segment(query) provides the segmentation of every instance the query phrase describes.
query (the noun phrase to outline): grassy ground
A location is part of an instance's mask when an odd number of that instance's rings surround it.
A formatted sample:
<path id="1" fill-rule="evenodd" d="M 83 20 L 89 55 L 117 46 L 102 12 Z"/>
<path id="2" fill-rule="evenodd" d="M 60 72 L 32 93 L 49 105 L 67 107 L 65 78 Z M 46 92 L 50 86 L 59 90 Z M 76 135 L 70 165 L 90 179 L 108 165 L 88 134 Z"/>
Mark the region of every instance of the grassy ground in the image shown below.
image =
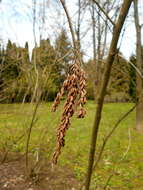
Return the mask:
<path id="1" fill-rule="evenodd" d="M 120 124 L 108 142 L 102 157 L 98 165 L 93 174 L 91 188 L 99 190 L 104 189 L 108 183 L 107 189 L 120 190 L 142 190 L 143 184 L 143 153 L 142 149 L 143 145 L 143 137 L 135 132 L 135 112 L 133 112 Z M 93 123 L 95 110 L 95 105 L 92 101 L 88 101 L 87 106 L 87 116 L 83 119 L 77 119 L 75 116 L 72 120 L 70 128 L 67 133 L 65 146 L 62 151 L 59 161 L 59 165 L 71 168 L 74 172 L 78 180 L 82 180 L 86 172 L 90 143 L 91 131 Z M 4 152 L 8 151 L 21 152 L 25 152 L 26 129 L 30 126 L 35 106 L 36 105 L 24 104 L 26 105 L 18 104 L 8 105 L 0 104 L 0 149 Z M 30 142 L 30 152 L 34 154 L 34 156 L 39 155 L 39 157 L 46 157 L 50 160 L 53 153 L 56 141 L 56 128 L 60 119 L 60 115 L 62 111 L 62 104 L 56 113 L 51 113 L 51 103 L 42 103 L 38 108 L 37 114 L 35 119 Z M 103 139 L 109 132 L 120 117 L 133 106 L 133 104 L 121 103 L 116 104 L 105 104 L 104 106 L 103 115 L 99 132 L 97 151 L 95 157 L 97 159 Z"/>

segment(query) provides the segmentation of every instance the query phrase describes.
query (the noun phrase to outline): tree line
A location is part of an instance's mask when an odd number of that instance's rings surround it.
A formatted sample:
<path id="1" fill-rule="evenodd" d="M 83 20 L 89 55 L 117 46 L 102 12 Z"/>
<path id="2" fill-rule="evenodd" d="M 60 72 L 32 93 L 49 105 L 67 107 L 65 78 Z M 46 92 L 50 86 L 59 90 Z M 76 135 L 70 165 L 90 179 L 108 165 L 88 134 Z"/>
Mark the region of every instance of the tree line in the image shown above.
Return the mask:
<path id="1" fill-rule="evenodd" d="M 27 102 L 35 101 L 40 95 L 40 100 L 45 101 L 50 101 L 54 99 L 65 78 L 68 73 L 69 68 L 73 61 L 72 48 L 66 32 L 63 28 L 60 33 L 56 39 L 53 46 L 50 39 L 44 39 L 40 40 L 40 43 L 33 48 L 31 55 L 30 55 L 28 42 L 25 43 L 25 47 L 18 46 L 14 43 L 9 40 L 8 41 L 4 49 L 1 44 L 0 53 L 0 103 Z M 120 52 L 116 57 L 112 68 L 110 81 L 106 93 L 106 102 L 135 101 L 136 97 L 135 93 L 136 79 L 136 71 L 129 62 L 125 59 Z M 96 99 L 98 91 L 95 90 L 96 86 L 96 72 L 95 61 L 89 60 L 84 62 L 83 66 L 86 72 L 87 80 L 87 99 Z M 106 56 L 101 62 L 100 68 L 101 67 L 100 76 L 103 73 L 106 62 Z M 130 62 L 132 62 L 135 66 L 136 62 L 136 56 L 133 54 L 130 58 Z M 84 52 L 81 53 L 84 55 Z"/>

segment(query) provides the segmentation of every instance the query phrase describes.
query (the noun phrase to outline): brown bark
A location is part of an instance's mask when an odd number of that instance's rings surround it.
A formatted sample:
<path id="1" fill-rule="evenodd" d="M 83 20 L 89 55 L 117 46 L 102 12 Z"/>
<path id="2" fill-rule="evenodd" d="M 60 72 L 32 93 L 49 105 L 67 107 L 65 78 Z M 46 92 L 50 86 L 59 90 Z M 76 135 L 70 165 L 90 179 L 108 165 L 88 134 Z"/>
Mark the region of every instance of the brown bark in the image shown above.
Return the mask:
<path id="1" fill-rule="evenodd" d="M 71 35 L 72 37 L 73 47 L 74 53 L 73 51 L 75 59 L 76 60 L 78 60 L 79 65 L 82 65 L 82 57 L 80 52 L 79 47 L 77 43 L 77 42 L 73 28 L 73 27 L 70 16 L 68 10 L 66 6 L 65 0 L 60 0 L 61 3 L 66 15 L 68 22 L 70 30 Z"/>
<path id="2" fill-rule="evenodd" d="M 35 47 L 37 46 L 36 37 L 35 27 L 36 23 L 36 0 L 33 0 L 33 35 L 34 39 Z"/>
<path id="3" fill-rule="evenodd" d="M 138 132 L 143 133 L 143 85 L 141 76 L 137 73 L 136 74 L 136 95 L 138 103 L 137 105 L 136 112 L 136 128 Z M 139 19 L 138 6 L 138 0 L 134 0 L 134 17 L 135 21 L 136 35 L 136 47 L 137 67 L 139 71 L 142 71 L 142 67 L 143 61 L 142 55 L 141 38 L 141 27 L 139 23 Z"/>
<path id="4" fill-rule="evenodd" d="M 97 54 L 96 69 L 96 78 L 97 82 L 95 83 L 98 83 L 94 86 L 97 88 L 96 91 L 96 97 L 99 91 L 99 88 L 100 84 L 99 84 L 101 81 L 101 58 L 102 60 L 101 53 L 101 35 L 102 31 L 101 22 L 100 13 L 100 9 L 99 7 L 97 19 L 98 27 L 98 33 L 97 37 L 98 41 L 97 46 Z M 100 3 L 100 0 L 99 1 Z"/>
<path id="5" fill-rule="evenodd" d="M 97 95 L 99 94 L 99 90 L 100 88 L 103 71 L 103 65 L 102 61 L 104 56 L 106 47 L 108 30 L 109 27 L 108 22 L 109 21 L 111 22 L 108 16 L 109 12 L 109 6 L 111 2 L 108 1 L 110 0 L 106 0 L 106 4 L 105 8 L 103 10 L 104 4 L 102 1 L 98 0 L 98 2 L 94 0 L 90 1 L 92 2 L 92 21 L 93 39 L 93 63 L 95 63 L 96 72 L 95 75 L 96 77 L 94 83 L 94 98 L 96 103 L 97 101 Z M 97 33 L 95 33 L 95 9 L 97 14 L 96 22 L 98 26 L 97 31 Z M 105 16 L 105 19 L 101 18 L 101 16 L 102 12 Z M 96 48 L 96 43 L 95 38 L 97 34 L 97 51 Z M 100 21 L 103 19 L 104 20 L 104 24 Z M 96 6 L 99 8 L 96 11 Z M 114 26 L 115 25 L 112 21 L 112 25 Z M 102 7 L 100 4 L 102 3 Z"/>
<path id="6" fill-rule="evenodd" d="M 96 147 L 97 138 L 99 126 L 101 118 L 102 109 L 107 86 L 110 76 L 110 74 L 112 66 L 117 49 L 117 45 L 121 31 L 122 28 L 132 2 L 132 0 L 124 0 L 119 16 L 116 24 L 115 25 L 114 29 L 111 43 L 108 56 L 107 59 L 106 67 L 104 73 L 103 79 L 100 90 L 97 103 L 97 107 L 94 121 L 92 134 L 91 143 L 90 149 L 88 166 L 86 179 L 85 186 L 85 190 L 89 190 L 93 166 Z"/>
<path id="7" fill-rule="evenodd" d="M 93 50 L 93 63 L 96 69 L 96 78 L 97 79 L 93 80 L 94 90 L 94 98 L 96 101 L 96 91 L 97 93 L 96 87 L 98 82 L 96 81 L 98 81 L 97 70 L 97 66 L 96 51 L 96 31 L 95 26 L 96 28 L 95 13 L 95 2 L 94 4 L 92 0 L 91 4 L 92 2 L 91 6 L 92 6 L 91 14 L 92 24 L 92 36 Z"/>
<path id="8" fill-rule="evenodd" d="M 103 6 L 100 6 L 99 2 L 100 4 L 100 2 L 96 0 L 92 0 L 98 7 L 103 13 L 112 24 L 114 27 L 115 25 L 115 24 L 109 16 L 107 12 L 101 7 Z"/>
<path id="9" fill-rule="evenodd" d="M 94 4 L 92 1 L 92 11 L 91 15 L 92 19 L 92 30 L 93 34 L 92 32 L 93 44 L 93 54 L 94 64 L 96 64 L 96 42 L 95 29 L 95 12 L 94 8 L 95 10 Z"/>
<path id="10" fill-rule="evenodd" d="M 80 26 L 81 20 L 81 0 L 78 0 L 78 19 L 77 30 L 76 34 L 77 32 L 77 42 L 79 50 L 80 50 L 80 45 L 81 47 L 80 40 L 80 32 L 81 24 Z"/>

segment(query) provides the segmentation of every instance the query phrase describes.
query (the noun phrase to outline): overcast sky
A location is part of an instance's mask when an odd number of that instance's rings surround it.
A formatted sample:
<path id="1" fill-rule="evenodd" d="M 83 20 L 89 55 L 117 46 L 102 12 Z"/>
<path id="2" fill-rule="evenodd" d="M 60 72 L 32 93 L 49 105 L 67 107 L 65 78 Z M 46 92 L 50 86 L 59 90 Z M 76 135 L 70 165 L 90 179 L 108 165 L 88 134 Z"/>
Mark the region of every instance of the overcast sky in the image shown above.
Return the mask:
<path id="1" fill-rule="evenodd" d="M 14 42 L 21 46 L 24 46 L 25 42 L 28 41 L 30 46 L 31 50 L 34 45 L 33 33 L 32 20 L 32 0 L 3 0 L 0 4 L 0 38 L 2 39 L 5 44 L 9 38 L 10 39 Z M 66 20 L 60 12 L 58 12 L 59 8 L 58 4 L 51 6 L 52 1 L 48 0 L 46 4 L 46 17 L 45 19 L 46 25 L 43 31 L 43 37 L 45 38 L 49 38 L 53 40 L 56 36 L 60 29 L 60 27 L 66 23 Z M 126 30 L 125 30 L 121 45 L 121 50 L 124 55 L 124 56 L 128 58 L 131 54 L 135 52 L 135 30 L 133 20 L 133 18 L 131 22 L 131 17 L 129 17 L 128 20 L 130 22 L 126 22 L 125 25 Z M 83 48 L 86 52 L 89 57 L 92 55 L 91 52 L 92 45 L 90 40 L 91 34 L 88 34 L 84 40 L 83 41 Z M 71 4 L 71 1 L 67 1 L 68 3 L 67 5 L 69 9 L 72 18 L 76 17 L 76 11 L 75 0 L 73 0 Z M 39 28 L 37 23 L 36 33 L 37 41 L 39 40 Z M 90 19 L 87 14 L 86 19 L 88 23 Z M 85 26 L 87 22 L 85 22 L 83 26 Z M 143 17 L 141 19 L 143 22 Z M 130 15 L 132 14 L 130 11 Z M 40 2 L 40 0 L 37 1 Z M 39 16 L 37 19 L 38 20 Z M 41 21 L 36 21 L 39 22 Z"/>

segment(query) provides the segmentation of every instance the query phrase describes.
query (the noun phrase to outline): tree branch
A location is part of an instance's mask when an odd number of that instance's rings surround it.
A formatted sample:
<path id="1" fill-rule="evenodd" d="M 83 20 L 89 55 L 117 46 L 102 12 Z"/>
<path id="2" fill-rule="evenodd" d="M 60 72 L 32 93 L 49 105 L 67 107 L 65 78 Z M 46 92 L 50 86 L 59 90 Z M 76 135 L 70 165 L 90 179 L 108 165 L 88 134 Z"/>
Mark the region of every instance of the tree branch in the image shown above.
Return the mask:
<path id="1" fill-rule="evenodd" d="M 97 166 L 100 160 L 105 147 L 108 141 L 114 132 L 122 121 L 135 109 L 137 105 L 135 104 L 132 108 L 121 117 L 116 123 L 109 133 L 105 138 L 102 145 L 99 155 L 96 162 L 95 163 L 94 167 L 93 168 L 94 171 Z"/>
<path id="2" fill-rule="evenodd" d="M 104 9 L 104 8 L 101 7 L 99 3 L 95 0 L 92 0 L 98 7 L 108 19 L 112 24 L 114 27 L 115 25 L 115 24 L 112 20 Z"/>
<path id="3" fill-rule="evenodd" d="M 65 2 L 65 0 L 60 0 L 61 3 L 65 12 L 68 22 L 70 30 L 72 36 L 73 48 L 74 52 L 75 60 L 77 60 L 79 65 L 81 66 L 82 62 L 82 59 L 80 51 L 79 46 L 77 43 L 77 41 L 75 37 L 75 35 L 72 24 L 70 16 L 67 8 Z"/>
<path id="4" fill-rule="evenodd" d="M 71 19 L 68 12 L 65 2 L 65 0 L 60 0 L 61 3 L 66 14 L 66 15 L 68 22 L 70 30 L 72 36 L 73 46 L 76 51 L 77 48 L 76 41 L 74 31 L 72 26 Z"/>
<path id="5" fill-rule="evenodd" d="M 108 141 L 114 132 L 118 127 L 121 122 L 132 112 L 133 112 L 137 105 L 136 103 L 133 107 L 122 116 L 121 117 L 115 124 L 114 126 L 105 138 L 102 145 L 97 159 L 93 167 L 93 170 L 95 170 L 101 158 L 105 147 Z M 111 176 L 113 177 L 113 175 L 112 173 L 110 177 L 109 175 L 109 179 L 107 180 L 108 182 L 106 182 L 104 189 L 106 189 L 106 186 L 108 183 Z M 82 190 L 84 183 L 83 183 L 80 188 L 80 190 Z M 126 154 L 125 152 L 124 157 Z"/>

